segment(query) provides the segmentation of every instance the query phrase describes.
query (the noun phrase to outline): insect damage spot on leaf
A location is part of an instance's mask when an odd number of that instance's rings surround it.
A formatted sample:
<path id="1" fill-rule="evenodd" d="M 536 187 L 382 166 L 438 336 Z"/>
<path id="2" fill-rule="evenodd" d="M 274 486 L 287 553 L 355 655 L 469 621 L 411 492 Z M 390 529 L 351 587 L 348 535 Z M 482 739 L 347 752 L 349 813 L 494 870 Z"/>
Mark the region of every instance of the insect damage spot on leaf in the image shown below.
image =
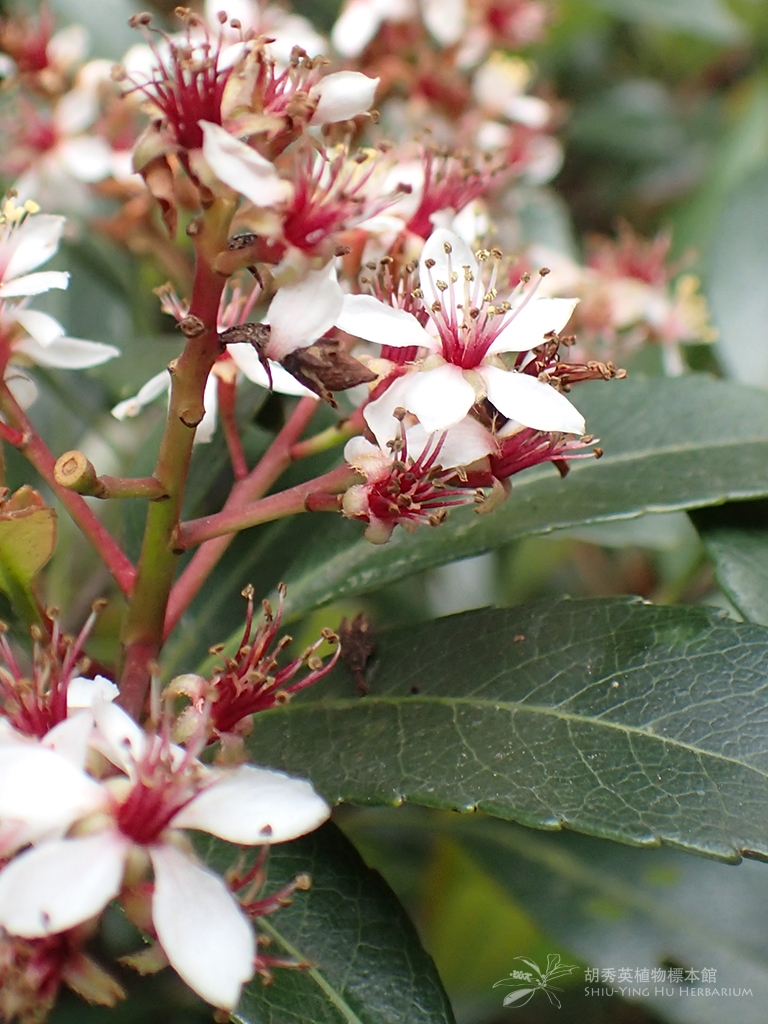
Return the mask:
<path id="1" fill-rule="evenodd" d="M 369 691 L 366 679 L 366 671 L 368 663 L 376 649 L 376 643 L 373 639 L 370 621 L 364 612 L 359 612 L 352 621 L 345 617 L 340 624 L 338 631 L 340 643 L 340 656 L 353 676 L 361 695 L 366 695 Z"/>

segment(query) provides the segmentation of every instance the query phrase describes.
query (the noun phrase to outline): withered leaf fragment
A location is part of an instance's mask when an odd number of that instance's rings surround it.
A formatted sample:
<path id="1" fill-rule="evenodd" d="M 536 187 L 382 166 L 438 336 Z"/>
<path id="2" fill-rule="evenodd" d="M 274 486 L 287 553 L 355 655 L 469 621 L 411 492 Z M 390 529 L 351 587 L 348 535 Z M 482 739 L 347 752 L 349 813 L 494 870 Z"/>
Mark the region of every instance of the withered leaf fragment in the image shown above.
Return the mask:
<path id="1" fill-rule="evenodd" d="M 265 353 L 270 335 L 270 327 L 266 324 L 250 322 L 245 322 L 229 328 L 219 334 L 219 341 L 223 349 L 226 345 L 241 343 L 250 344 L 256 352 L 269 380 L 270 388 L 272 387 L 272 377 L 270 365 Z"/>
<path id="2" fill-rule="evenodd" d="M 322 338 L 307 348 L 298 349 L 286 356 L 280 364 L 301 383 L 336 409 L 337 405 L 332 392 L 345 390 L 363 383 L 371 383 L 377 376 L 343 348 L 339 340 Z"/>

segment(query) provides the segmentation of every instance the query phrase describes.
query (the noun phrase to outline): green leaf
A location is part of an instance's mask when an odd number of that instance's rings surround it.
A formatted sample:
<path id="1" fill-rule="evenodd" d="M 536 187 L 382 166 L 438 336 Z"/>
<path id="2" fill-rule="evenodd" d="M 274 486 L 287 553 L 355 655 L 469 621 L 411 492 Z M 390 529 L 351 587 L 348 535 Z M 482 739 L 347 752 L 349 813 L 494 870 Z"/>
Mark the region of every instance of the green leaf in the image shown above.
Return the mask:
<path id="1" fill-rule="evenodd" d="M 574 952 L 587 966 L 663 969 L 671 964 L 699 972 L 704 967 L 717 970 L 713 987 L 729 989 L 751 988 L 754 997 L 714 996 L 692 1000 L 688 994 L 677 995 L 680 985 L 671 985 L 675 994 L 655 997 L 656 983 L 633 985 L 649 994 L 642 999 L 665 1019 L 700 1024 L 755 1024 L 761 1017 L 758 994 L 768 986 L 768 875 L 762 865 L 745 863 L 736 868 L 686 856 L 677 850 L 641 851 L 578 835 L 537 833 L 501 822 L 465 820 L 439 825 L 470 854 L 472 860 L 521 905 L 554 942 Z"/>
<path id="2" fill-rule="evenodd" d="M 744 27 L 721 0 L 592 0 L 597 6 L 615 16 L 664 30 L 675 30 L 728 43 L 743 41 L 746 33 Z"/>
<path id="3" fill-rule="evenodd" d="M 453 1024 L 453 1015 L 432 961 L 420 945 L 416 932 L 401 905 L 379 874 L 366 866 L 353 846 L 331 822 L 311 835 L 272 847 L 267 868 L 268 889 L 271 893 L 292 881 L 299 874 L 309 873 L 313 884 L 309 892 L 296 892 L 290 905 L 259 921 L 258 929 L 272 940 L 265 952 L 271 956 L 311 963 L 308 970 L 275 968 L 273 984 L 266 986 L 257 978 L 245 990 L 233 1020 L 241 1024 L 389 1024 L 394 1021 L 406 1021 L 410 1024 Z M 206 860 L 221 872 L 232 866 L 233 848 L 214 839 L 202 841 L 199 848 L 207 853 Z"/>
<path id="4" fill-rule="evenodd" d="M 720 332 L 719 353 L 726 368 L 733 377 L 741 381 L 768 386 L 768 294 L 764 285 L 768 267 L 768 170 L 763 166 L 746 178 L 742 185 L 733 192 L 724 206 L 713 235 L 707 262 L 707 291 L 716 325 Z"/>
<path id="5" fill-rule="evenodd" d="M 387 545 L 375 546 L 363 539 L 361 525 L 327 516 L 321 519 L 301 544 L 292 544 L 289 531 L 279 534 L 280 549 L 294 552 L 290 568 L 281 577 L 288 585 L 288 612 L 293 617 L 339 597 L 369 592 L 415 572 L 498 548 L 517 538 L 565 527 L 634 517 L 645 512 L 659 512 L 718 504 L 730 499 L 768 495 L 768 397 L 757 390 L 703 376 L 693 375 L 674 379 L 641 379 L 586 385 L 571 394 L 606 453 L 602 459 L 576 461 L 569 476 L 561 481 L 551 466 L 538 467 L 516 478 L 508 502 L 488 515 L 479 515 L 470 508 L 454 511 L 439 529 L 421 528 L 412 535 L 398 529 Z"/>
<path id="6" fill-rule="evenodd" d="M 746 619 L 768 626 L 768 530 L 720 529 L 703 533 L 703 540 L 707 551 L 713 561 L 716 578 L 723 590 L 739 611 Z"/>
<path id="7" fill-rule="evenodd" d="M 765 738 L 768 630 L 700 607 L 654 607 L 632 599 L 545 602 L 517 609 L 483 610 L 381 634 L 367 673 L 369 696 L 355 699 L 353 681 L 343 669 L 284 706 L 256 715 L 249 743 L 253 760 L 309 777 L 330 801 L 376 804 L 410 802 L 443 809 L 476 810 L 545 829 L 567 828 L 636 845 L 667 844 L 734 862 L 744 853 L 768 859 L 768 763 Z"/>
<path id="8" fill-rule="evenodd" d="M 35 599 L 32 592 L 32 583 L 37 575 L 50 558 L 55 548 L 56 536 L 56 513 L 53 508 L 46 506 L 38 494 L 29 487 L 22 487 L 0 508 L 0 587 L 8 596 L 17 612 L 28 621 L 37 621 L 39 616 Z"/>

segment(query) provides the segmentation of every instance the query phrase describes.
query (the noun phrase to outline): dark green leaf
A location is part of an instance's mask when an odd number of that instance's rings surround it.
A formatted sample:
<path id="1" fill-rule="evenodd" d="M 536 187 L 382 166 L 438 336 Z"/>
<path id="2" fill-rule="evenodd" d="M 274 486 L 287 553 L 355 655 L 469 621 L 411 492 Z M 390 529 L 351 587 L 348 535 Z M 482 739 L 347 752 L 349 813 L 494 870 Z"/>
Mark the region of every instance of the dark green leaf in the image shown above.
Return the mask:
<path id="1" fill-rule="evenodd" d="M 768 386 L 768 293 L 764 284 L 768 266 L 768 169 L 761 167 L 746 179 L 725 204 L 713 235 L 708 258 L 708 294 L 716 324 L 720 332 L 719 351 L 724 364 L 734 378 L 747 382 Z"/>
<path id="2" fill-rule="evenodd" d="M 448 809 L 479 810 L 543 829 L 569 828 L 636 845 L 668 844 L 735 862 L 743 853 L 768 858 L 768 762 L 766 685 L 768 681 L 768 630 L 698 607 L 653 607 L 634 599 L 546 602 L 518 609 L 482 610 L 380 635 L 367 674 L 370 696 L 355 699 L 353 682 L 343 669 L 287 705 L 256 716 L 250 746 L 254 760 L 310 777 L 329 800 L 376 804 L 407 802 Z"/>
<path id="3" fill-rule="evenodd" d="M 704 544 L 714 564 L 715 575 L 721 587 L 742 615 L 751 621 L 768 626 L 768 530 L 721 529 L 703 533 Z"/>
<path id="4" fill-rule="evenodd" d="M 453 1016 L 430 956 L 422 949 L 411 921 L 379 874 L 366 866 L 353 846 L 332 823 L 309 836 L 272 847 L 268 867 L 268 890 L 275 891 L 300 874 L 310 873 L 312 890 L 295 894 L 291 905 L 260 921 L 258 928 L 272 940 L 266 952 L 272 956 L 312 963 L 308 970 L 274 969 L 274 983 L 266 987 L 258 978 L 247 987 L 233 1020 L 242 1024 L 388 1024 L 397 1020 L 414 1024 L 452 1024 Z M 232 848 L 215 840 L 201 843 L 209 863 L 222 872 L 233 864 Z"/>
<path id="5" fill-rule="evenodd" d="M 756 1024 L 764 1018 L 761 996 L 768 985 L 768 874 L 762 865 L 744 863 L 737 868 L 683 855 L 673 850 L 642 851 L 572 834 L 545 835 L 500 822 L 462 820 L 446 830 L 496 882 L 500 883 L 558 945 L 573 951 L 585 964 L 603 967 L 665 969 L 672 965 L 699 972 L 706 967 L 717 972 L 705 987 L 723 989 L 751 988 L 752 998 L 715 995 L 695 1000 L 685 991 L 690 986 L 662 983 L 665 994 L 655 998 L 657 983 L 630 985 L 649 991 L 645 998 L 665 1019 L 706 1024 Z"/>
<path id="6" fill-rule="evenodd" d="M 632 517 L 648 511 L 665 511 L 717 504 L 730 499 L 768 495 L 768 396 L 756 390 L 699 375 L 673 379 L 639 379 L 575 388 L 572 397 L 586 416 L 588 429 L 599 437 L 605 452 L 603 459 L 578 461 L 567 478 L 561 481 L 549 465 L 525 473 L 515 480 L 511 496 L 502 507 L 484 516 L 471 509 L 456 510 L 442 526 L 433 530 L 422 528 L 410 535 L 398 529 L 389 544 L 376 546 L 364 541 L 359 523 L 340 523 L 330 516 L 320 519 L 304 546 L 291 544 L 289 535 L 281 534 L 280 547 L 293 552 L 293 561 L 282 577 L 288 584 L 288 611 L 295 616 L 339 597 L 367 592 L 421 570 L 500 547 L 518 537 L 576 525 Z"/>

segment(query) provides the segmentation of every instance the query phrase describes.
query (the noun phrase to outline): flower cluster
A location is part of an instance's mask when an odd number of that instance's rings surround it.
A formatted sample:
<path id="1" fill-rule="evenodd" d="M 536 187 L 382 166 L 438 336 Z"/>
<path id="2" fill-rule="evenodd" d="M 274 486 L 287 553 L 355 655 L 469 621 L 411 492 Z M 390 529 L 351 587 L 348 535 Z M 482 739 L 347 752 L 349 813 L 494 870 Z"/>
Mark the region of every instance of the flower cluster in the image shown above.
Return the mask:
<path id="1" fill-rule="evenodd" d="M 328 806 L 308 782 L 249 764 L 210 767 L 199 759 L 204 747 L 216 736 L 223 717 L 214 710 L 219 698 L 228 729 L 235 729 L 243 717 L 269 704 L 263 699 L 237 703 L 227 671 L 214 677 L 196 705 L 194 722 L 177 723 L 169 702 L 185 688 L 180 679 L 167 689 L 165 711 L 143 728 L 115 704 L 118 688 L 103 676 L 87 677 L 76 673 L 90 670 L 82 649 L 95 620 L 95 612 L 76 639 L 61 634 L 54 618 L 49 636 L 37 631 L 31 664 L 25 670 L 4 633 L 1 637 L 0 712 L 0 976 L 0 1015 L 28 1019 L 51 1005 L 62 982 L 92 1001 L 110 1005 L 123 996 L 120 986 L 82 950 L 106 904 L 117 898 L 130 918 L 155 941 L 152 949 L 127 960 L 145 970 L 170 963 L 195 991 L 216 1007 L 233 1010 L 243 984 L 275 962 L 258 950 L 252 921 L 284 904 L 288 890 L 258 900 L 254 896 L 254 876 L 263 877 L 264 855 L 250 873 L 224 881 L 199 862 L 186 830 L 198 830 L 239 845 L 260 847 L 294 838 L 317 827 L 329 814 Z M 275 655 L 268 655 L 280 616 L 256 630 L 240 695 L 260 670 L 275 671 Z M 300 661 L 277 672 L 271 688 L 282 687 L 301 665 Z M 304 685 L 322 675 L 322 664 L 306 655 L 313 667 Z M 303 876 L 288 889 L 307 888 Z M 245 642 L 232 666 L 244 658 Z M 186 737 L 178 744 L 173 737 L 182 731 Z M 270 685 L 262 675 L 261 692 Z"/>
<path id="2" fill-rule="evenodd" d="M 639 237 L 627 223 L 621 223 L 616 239 L 594 237 L 588 240 L 586 265 L 582 266 L 565 255 L 534 247 L 528 256 L 532 260 L 548 260 L 553 271 L 544 285 L 547 295 L 576 294 L 581 300 L 572 325 L 578 334 L 578 352 L 585 357 L 626 360 L 643 344 L 650 343 L 659 347 L 666 372 L 675 376 L 685 371 L 685 365 L 680 346 L 690 344 L 708 344 L 718 337 L 710 323 L 707 303 L 700 291 L 700 282 L 695 275 L 684 272 L 681 263 L 670 260 L 671 235 L 663 233 L 650 240 Z"/>

